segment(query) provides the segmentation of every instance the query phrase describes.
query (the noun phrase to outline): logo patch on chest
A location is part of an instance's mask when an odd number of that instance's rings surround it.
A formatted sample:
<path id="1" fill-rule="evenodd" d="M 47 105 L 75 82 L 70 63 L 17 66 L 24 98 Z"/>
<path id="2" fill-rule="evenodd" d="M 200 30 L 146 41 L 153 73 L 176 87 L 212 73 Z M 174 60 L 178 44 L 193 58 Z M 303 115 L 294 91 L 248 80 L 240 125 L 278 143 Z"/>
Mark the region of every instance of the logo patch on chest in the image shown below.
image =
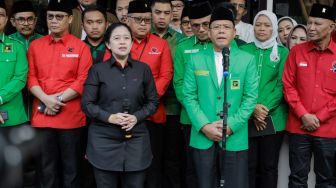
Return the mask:
<path id="1" fill-rule="evenodd" d="M 8 43 L 4 45 L 2 50 L 4 53 L 8 53 L 13 52 L 13 44 L 12 43 Z"/>
<path id="2" fill-rule="evenodd" d="M 230 83 L 231 87 L 231 90 L 239 90 L 240 88 L 240 80 L 231 80 L 231 85 Z"/>
<path id="3" fill-rule="evenodd" d="M 336 63 L 335 60 L 332 64 L 332 66 L 330 70 L 334 73 L 336 73 Z"/>
<path id="4" fill-rule="evenodd" d="M 308 67 L 308 63 L 304 61 L 303 61 L 299 63 L 299 67 Z"/>
<path id="5" fill-rule="evenodd" d="M 157 54 L 155 55 L 161 54 L 161 51 L 160 53 L 157 47 L 152 47 L 149 53 L 150 54 Z"/>

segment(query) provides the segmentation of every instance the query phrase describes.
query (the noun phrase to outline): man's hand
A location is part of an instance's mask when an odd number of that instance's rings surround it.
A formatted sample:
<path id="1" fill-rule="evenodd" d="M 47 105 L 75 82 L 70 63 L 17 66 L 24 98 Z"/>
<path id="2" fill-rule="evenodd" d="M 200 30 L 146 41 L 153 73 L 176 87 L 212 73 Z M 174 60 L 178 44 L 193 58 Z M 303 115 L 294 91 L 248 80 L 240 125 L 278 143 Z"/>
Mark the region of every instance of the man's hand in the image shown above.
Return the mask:
<path id="1" fill-rule="evenodd" d="M 0 123 L 3 124 L 4 124 L 4 121 L 0 113 Z"/>
<path id="2" fill-rule="evenodd" d="M 223 124 L 222 120 L 221 120 L 214 122 L 210 124 L 205 125 L 201 130 L 208 138 L 216 142 L 221 141 L 222 137 L 222 132 Z"/>
<path id="3" fill-rule="evenodd" d="M 254 110 L 253 115 L 259 122 L 263 122 L 263 124 L 266 124 L 266 122 L 264 121 L 269 112 L 269 110 L 265 106 L 261 104 L 257 104 Z"/>
<path id="4" fill-rule="evenodd" d="M 129 131 L 136 125 L 137 122 L 137 120 L 136 116 L 129 114 L 124 114 L 124 120 L 123 124 L 124 124 L 122 127 L 122 129 L 126 129 L 124 130 Z"/>
<path id="5" fill-rule="evenodd" d="M 308 114 L 304 114 L 301 118 L 302 124 L 301 128 L 308 131 L 314 131 L 320 127 L 320 123 L 318 118 L 315 115 L 307 113 Z"/>
<path id="6" fill-rule="evenodd" d="M 267 124 L 264 120 L 262 121 L 257 120 L 259 119 L 253 118 L 253 121 L 257 130 L 257 131 L 261 131 L 265 129 L 266 129 Z"/>
<path id="7" fill-rule="evenodd" d="M 62 93 L 55 93 L 57 94 L 47 95 L 42 99 L 42 102 L 46 105 L 46 109 L 44 113 L 44 114 L 49 115 L 56 115 L 60 110 L 62 106 L 65 106 L 65 104 L 57 100 L 57 96 L 58 96 Z"/>

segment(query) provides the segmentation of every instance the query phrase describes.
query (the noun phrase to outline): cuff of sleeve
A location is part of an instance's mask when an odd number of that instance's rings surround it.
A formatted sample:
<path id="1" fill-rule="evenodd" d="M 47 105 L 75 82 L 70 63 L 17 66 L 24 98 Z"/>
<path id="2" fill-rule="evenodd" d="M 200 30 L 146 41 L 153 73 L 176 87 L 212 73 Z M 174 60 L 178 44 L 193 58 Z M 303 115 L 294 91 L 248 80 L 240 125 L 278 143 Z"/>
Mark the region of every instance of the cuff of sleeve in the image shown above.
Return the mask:
<path id="1" fill-rule="evenodd" d="M 83 91 L 83 87 L 78 85 L 79 84 L 75 83 L 69 87 L 71 88 L 71 89 L 75 91 L 80 95 L 82 95 Z"/>
<path id="2" fill-rule="evenodd" d="M 298 106 L 295 110 L 297 117 L 300 118 L 305 114 L 308 113 L 306 109 L 302 106 Z"/>
<path id="3" fill-rule="evenodd" d="M 317 111 L 316 115 L 320 122 L 325 122 L 328 118 L 329 117 L 328 112 L 326 112 L 323 110 L 322 110 L 318 112 Z"/>
<path id="4" fill-rule="evenodd" d="M 140 122 L 144 120 L 144 119 L 143 115 L 139 112 L 135 112 L 133 115 L 137 118 L 137 122 Z"/>
<path id="5" fill-rule="evenodd" d="M 111 114 L 105 111 L 102 111 L 99 116 L 99 119 L 107 123 L 108 123 L 108 120 Z"/>
<path id="6" fill-rule="evenodd" d="M 3 99 L 1 95 L 0 97 L 0 105 L 4 104 L 3 103 Z"/>
<path id="7" fill-rule="evenodd" d="M 202 128 L 206 125 L 212 123 L 210 122 L 206 119 L 202 119 L 197 122 L 198 123 L 192 124 L 196 129 L 198 133 L 199 132 L 200 132 Z"/>
<path id="8" fill-rule="evenodd" d="M 234 123 L 233 119 L 234 121 L 233 117 L 228 117 L 228 125 L 230 128 L 232 132 L 232 134 L 236 132 L 239 128 L 238 124 L 236 123 Z"/>

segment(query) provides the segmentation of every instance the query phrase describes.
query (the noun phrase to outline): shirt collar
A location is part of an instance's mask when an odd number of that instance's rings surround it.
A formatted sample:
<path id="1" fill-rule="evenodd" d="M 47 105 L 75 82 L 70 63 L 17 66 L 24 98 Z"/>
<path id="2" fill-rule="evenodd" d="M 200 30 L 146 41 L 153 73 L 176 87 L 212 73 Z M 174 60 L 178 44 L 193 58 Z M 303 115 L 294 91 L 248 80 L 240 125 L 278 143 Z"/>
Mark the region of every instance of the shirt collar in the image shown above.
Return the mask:
<path id="1" fill-rule="evenodd" d="M 62 38 L 57 41 L 55 41 L 53 36 L 50 34 L 48 35 L 49 43 L 49 44 L 54 43 L 61 43 L 65 45 L 65 47 L 68 41 L 69 41 L 70 35 L 68 32 L 67 34 L 65 34 Z"/>
<path id="2" fill-rule="evenodd" d="M 330 38 L 330 41 L 328 47 L 323 51 L 327 51 L 334 54 L 336 53 L 336 45 L 335 40 L 334 42 L 332 38 Z M 317 49 L 319 48 L 311 41 L 309 41 L 308 44 L 308 52 L 315 51 L 321 51 Z"/>
<path id="3" fill-rule="evenodd" d="M 105 45 L 105 43 L 103 39 L 97 46 L 94 46 L 89 42 L 88 37 L 85 37 L 84 42 L 90 46 L 91 49 L 91 47 L 98 48 L 102 45 L 106 46 Z"/>
<path id="4" fill-rule="evenodd" d="M 147 43 L 149 40 L 151 33 L 148 33 L 144 39 L 142 39 L 139 43 L 137 39 L 134 39 L 133 41 L 138 44 L 140 44 L 144 42 Z"/>
<path id="5" fill-rule="evenodd" d="M 5 34 L 3 33 L 1 34 L 0 35 L 0 42 L 3 43 L 4 43 L 5 39 Z"/>
<path id="6" fill-rule="evenodd" d="M 119 66 L 121 67 L 119 63 L 117 62 L 113 56 L 112 54 L 110 60 L 108 60 L 110 64 L 111 67 L 115 66 L 119 67 Z M 135 62 L 130 56 L 129 54 L 127 61 L 127 63 L 125 67 L 129 66 L 132 67 L 134 62 Z"/>
<path id="7" fill-rule="evenodd" d="M 194 45 L 193 46 L 197 45 L 198 44 L 203 45 L 209 43 L 210 43 L 210 39 L 208 39 L 205 41 L 200 41 L 194 34 L 193 38 L 194 36 Z"/>

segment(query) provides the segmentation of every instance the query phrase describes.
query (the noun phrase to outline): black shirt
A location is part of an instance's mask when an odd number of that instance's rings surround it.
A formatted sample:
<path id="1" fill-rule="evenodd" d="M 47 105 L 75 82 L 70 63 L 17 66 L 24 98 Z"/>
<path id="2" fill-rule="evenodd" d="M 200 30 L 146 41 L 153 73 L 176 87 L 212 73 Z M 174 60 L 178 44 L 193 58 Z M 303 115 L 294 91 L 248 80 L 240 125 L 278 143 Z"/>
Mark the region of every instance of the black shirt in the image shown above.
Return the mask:
<path id="1" fill-rule="evenodd" d="M 147 64 L 136 61 L 129 58 L 128 65 L 123 68 L 119 67 L 113 57 L 105 62 L 96 64 L 90 69 L 88 77 L 85 84 L 82 99 L 82 109 L 91 120 L 88 137 L 87 155 L 90 162 L 97 168 L 114 171 L 135 171 L 145 169 L 150 165 L 152 156 L 150 149 L 149 135 L 144 120 L 155 112 L 158 106 L 159 102 L 152 72 Z M 108 123 L 108 119 L 111 114 L 123 112 L 125 107 L 125 100 L 128 100 L 128 109 L 129 113 L 135 115 L 138 121 L 131 131 L 133 137 L 129 140 L 125 140 L 124 133 L 120 126 Z"/>

